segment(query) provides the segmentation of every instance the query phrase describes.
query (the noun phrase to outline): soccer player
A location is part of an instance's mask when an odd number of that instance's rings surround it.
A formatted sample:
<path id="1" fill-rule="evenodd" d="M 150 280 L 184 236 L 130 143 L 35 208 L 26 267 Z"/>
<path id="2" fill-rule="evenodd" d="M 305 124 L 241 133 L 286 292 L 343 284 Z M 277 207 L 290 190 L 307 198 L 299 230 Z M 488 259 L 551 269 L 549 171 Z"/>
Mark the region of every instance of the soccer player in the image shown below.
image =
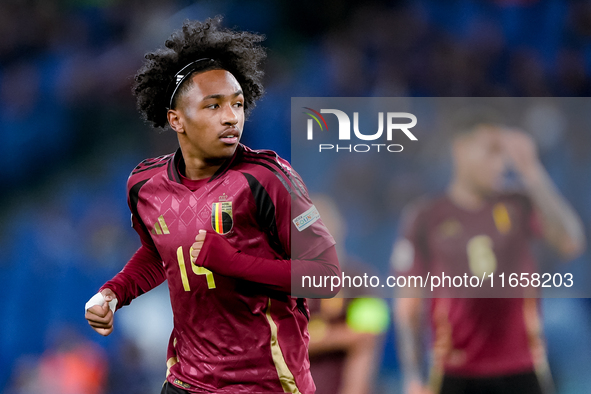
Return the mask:
<path id="1" fill-rule="evenodd" d="M 339 296 L 331 299 L 309 299 L 310 316 L 309 331 L 310 335 L 309 352 L 311 372 L 316 384 L 316 394 L 368 394 L 374 392 L 374 384 L 381 357 L 383 334 L 389 324 L 389 308 L 383 299 L 372 297 L 367 288 L 353 288 L 342 289 Z M 333 199 L 324 195 L 313 195 L 315 205 L 321 213 L 324 222 L 335 240 L 341 268 L 349 276 L 362 275 L 368 272 L 367 266 L 348 256 L 342 242 L 346 237 L 346 227 L 345 222 Z M 361 317 L 359 311 L 363 311 Z"/>
<path id="2" fill-rule="evenodd" d="M 454 170 L 452 179 L 444 195 L 412 204 L 405 213 L 400 237 L 393 248 L 392 261 L 396 272 L 402 275 L 418 275 L 459 269 L 471 275 L 494 271 L 501 272 L 506 268 L 526 272 L 535 266 L 530 241 L 538 235 L 566 259 L 576 258 L 585 248 L 584 233 L 580 219 L 554 186 L 538 158 L 534 141 L 524 132 L 499 126 L 499 118 L 488 110 L 472 110 L 460 117 L 456 126 L 452 144 Z M 536 298 L 432 298 L 429 313 L 432 329 L 432 364 L 431 383 L 427 385 L 421 375 L 422 307 L 427 301 L 420 298 L 397 298 L 395 311 L 398 337 L 406 394 L 441 393 L 537 394 L 551 388 Z M 502 179 L 508 165 L 520 176 L 526 193 L 512 193 L 502 190 Z M 400 297 L 417 297 L 419 289 L 406 287 Z"/>
<path id="3" fill-rule="evenodd" d="M 174 328 L 170 338 L 167 357 L 167 377 L 161 393 L 293 393 L 312 394 L 315 390 L 309 367 L 307 326 L 309 313 L 305 299 L 292 297 L 292 275 L 341 275 L 333 239 L 321 221 L 302 181 L 289 164 L 271 151 L 254 151 L 239 143 L 247 113 L 263 93 L 261 63 L 265 56 L 261 35 L 220 28 L 220 17 L 202 22 L 188 21 L 166 41 L 164 48 L 145 54 L 146 61 L 135 77 L 134 91 L 141 114 L 156 127 L 170 126 L 176 133 L 180 147 L 176 153 L 143 161 L 132 172 L 128 181 L 128 200 L 134 228 L 140 236 L 141 246 L 119 274 L 105 284 L 86 306 L 86 320 L 101 335 L 109 335 L 113 331 L 114 311 L 167 280 L 174 317 Z M 318 289 L 316 296 L 333 297 L 339 289 Z"/>

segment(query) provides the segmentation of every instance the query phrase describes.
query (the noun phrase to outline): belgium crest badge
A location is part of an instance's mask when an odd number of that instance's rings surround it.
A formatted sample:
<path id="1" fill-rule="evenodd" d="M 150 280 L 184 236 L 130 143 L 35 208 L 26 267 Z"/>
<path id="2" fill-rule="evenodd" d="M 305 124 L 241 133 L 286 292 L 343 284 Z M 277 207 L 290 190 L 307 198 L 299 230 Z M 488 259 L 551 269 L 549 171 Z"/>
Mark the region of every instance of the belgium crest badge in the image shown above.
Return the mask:
<path id="1" fill-rule="evenodd" d="M 226 234 L 232 229 L 233 225 L 232 206 L 232 202 L 217 202 L 212 204 L 212 212 L 211 221 L 213 230 L 222 235 Z"/>

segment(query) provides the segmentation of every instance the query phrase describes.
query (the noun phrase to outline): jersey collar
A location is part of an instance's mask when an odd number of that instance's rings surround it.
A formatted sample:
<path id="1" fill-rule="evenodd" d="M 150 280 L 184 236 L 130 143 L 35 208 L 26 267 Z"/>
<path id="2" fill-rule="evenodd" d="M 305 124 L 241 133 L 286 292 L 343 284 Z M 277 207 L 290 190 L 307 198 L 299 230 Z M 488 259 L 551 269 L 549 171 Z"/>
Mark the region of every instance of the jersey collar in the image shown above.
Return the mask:
<path id="1" fill-rule="evenodd" d="M 169 180 L 177 183 L 182 184 L 180 172 L 180 166 L 184 166 L 184 163 L 181 149 L 179 147 L 171 159 L 168 164 L 167 171 Z M 225 161 L 219 169 L 213 175 L 208 182 L 210 182 L 218 178 L 222 175 L 235 163 L 237 158 L 241 156 L 244 149 L 244 145 L 239 144 L 235 151 L 234 155 Z"/>

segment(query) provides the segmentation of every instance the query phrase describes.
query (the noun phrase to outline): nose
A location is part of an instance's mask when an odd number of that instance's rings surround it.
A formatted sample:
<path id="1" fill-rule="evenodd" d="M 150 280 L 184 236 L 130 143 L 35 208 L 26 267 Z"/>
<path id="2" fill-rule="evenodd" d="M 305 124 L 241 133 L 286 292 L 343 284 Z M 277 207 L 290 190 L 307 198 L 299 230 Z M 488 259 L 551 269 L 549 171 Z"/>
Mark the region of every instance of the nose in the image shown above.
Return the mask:
<path id="1" fill-rule="evenodd" d="M 232 105 L 228 105 L 224 107 L 224 110 L 222 116 L 222 123 L 225 125 L 230 125 L 232 126 L 238 123 L 238 115 L 236 110 Z"/>

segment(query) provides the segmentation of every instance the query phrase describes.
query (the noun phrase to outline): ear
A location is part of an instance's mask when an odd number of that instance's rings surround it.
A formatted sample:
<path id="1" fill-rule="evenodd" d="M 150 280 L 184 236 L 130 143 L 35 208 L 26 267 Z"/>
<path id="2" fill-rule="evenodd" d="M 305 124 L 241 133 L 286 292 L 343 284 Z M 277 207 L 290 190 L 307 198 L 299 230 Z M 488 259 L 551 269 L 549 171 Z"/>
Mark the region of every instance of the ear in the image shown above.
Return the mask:
<path id="1" fill-rule="evenodd" d="M 175 131 L 180 134 L 182 134 L 186 131 L 184 131 L 182 115 L 179 110 L 173 109 L 169 109 L 167 113 L 167 116 L 170 127 Z"/>

